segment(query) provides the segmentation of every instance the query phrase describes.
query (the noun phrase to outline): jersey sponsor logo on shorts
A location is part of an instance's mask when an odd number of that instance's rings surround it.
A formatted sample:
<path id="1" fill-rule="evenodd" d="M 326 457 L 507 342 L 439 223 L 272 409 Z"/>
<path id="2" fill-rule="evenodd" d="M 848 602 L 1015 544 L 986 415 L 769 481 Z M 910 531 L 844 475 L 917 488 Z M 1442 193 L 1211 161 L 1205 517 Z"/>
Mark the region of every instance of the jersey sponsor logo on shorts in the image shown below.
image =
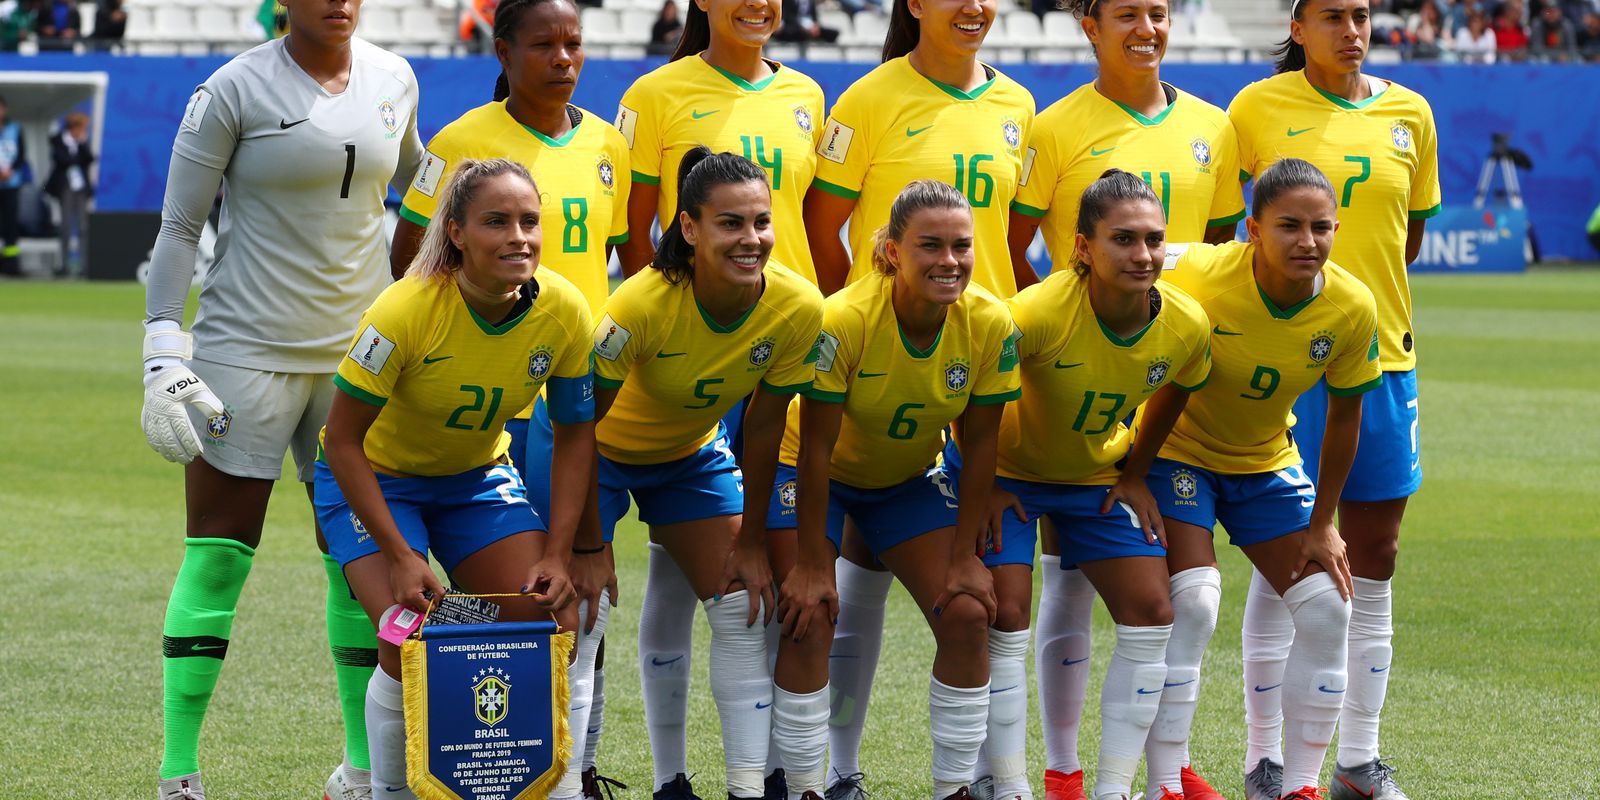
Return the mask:
<path id="1" fill-rule="evenodd" d="M 1391 135 L 1392 141 L 1396 149 L 1403 151 L 1407 151 L 1410 149 L 1413 139 L 1410 129 L 1402 122 L 1396 122 L 1391 129 Z"/>
<path id="2" fill-rule="evenodd" d="M 1191 144 L 1191 150 L 1195 161 L 1202 167 L 1208 167 L 1212 160 L 1211 148 L 1208 142 L 1201 138 L 1197 138 Z"/>
<path id="3" fill-rule="evenodd" d="M 357 515 L 353 511 L 347 514 L 353 531 L 363 537 L 368 536 L 368 531 Z"/>
<path id="4" fill-rule="evenodd" d="M 619 105 L 619 112 L 615 123 L 617 128 L 621 132 L 629 146 L 630 150 L 634 147 L 635 139 L 635 130 L 638 112 L 624 105 Z"/>
<path id="5" fill-rule="evenodd" d="M 830 119 L 828 123 L 823 137 L 817 151 L 818 155 L 830 161 L 841 164 L 845 162 L 855 131 L 848 126 Z"/>
<path id="6" fill-rule="evenodd" d="M 778 494 L 781 505 L 786 508 L 795 508 L 797 503 L 797 488 L 796 481 L 790 480 L 783 483 L 779 488 Z"/>
<path id="7" fill-rule="evenodd" d="M 1189 470 L 1180 468 L 1174 471 L 1171 478 L 1173 493 L 1177 496 L 1179 505 L 1196 505 L 1193 499 L 1198 493 L 1198 480 L 1195 474 Z"/>
<path id="8" fill-rule="evenodd" d="M 1166 380 L 1170 371 L 1170 362 L 1163 358 L 1156 361 L 1150 364 L 1147 371 L 1147 385 L 1150 387 L 1156 387 Z"/>
<path id="9" fill-rule="evenodd" d="M 387 138 L 392 138 L 397 135 L 399 126 L 398 111 L 391 99 L 383 98 L 378 106 L 378 117 L 387 132 Z"/>
<path id="10" fill-rule="evenodd" d="M 775 345 L 775 340 L 770 337 L 764 337 L 753 342 L 749 355 L 749 362 L 756 367 L 764 366 L 771 358 Z"/>
<path id="11" fill-rule="evenodd" d="M 380 374 L 390 357 L 395 347 L 395 343 L 380 333 L 373 325 L 369 324 L 357 339 L 348 356 L 353 361 L 365 370 L 374 375 Z"/>
<path id="12" fill-rule="evenodd" d="M 184 113 L 182 127 L 190 131 L 198 133 L 201 129 L 206 113 L 213 96 L 210 92 L 203 88 L 199 88 L 191 97 Z"/>
<path id="13" fill-rule="evenodd" d="M 602 185 L 605 189 L 610 190 L 614 188 L 615 182 L 615 171 L 613 163 L 608 155 L 602 154 L 597 161 L 597 174 Z"/>
<path id="14" fill-rule="evenodd" d="M 528 362 L 528 371 L 529 377 L 535 380 L 543 380 L 548 375 L 553 362 L 553 354 L 548 348 L 541 348 L 530 354 Z"/>
<path id="15" fill-rule="evenodd" d="M 209 436 L 214 439 L 222 439 L 227 435 L 231 426 L 231 415 L 226 410 L 223 413 L 209 417 L 207 421 L 206 429 Z"/>
<path id="16" fill-rule="evenodd" d="M 1021 133 L 1020 126 L 1013 120 L 1008 119 L 1003 122 L 1002 127 L 1002 132 L 1003 138 L 1008 148 L 1015 150 L 1020 146 L 1021 140 Z"/>
<path id="17" fill-rule="evenodd" d="M 1314 365 L 1320 365 L 1328 359 L 1332 352 L 1336 337 L 1330 331 L 1322 330 L 1316 333 L 1309 346 L 1309 356 Z"/>
<path id="18" fill-rule="evenodd" d="M 795 120 L 799 129 L 808 137 L 813 133 L 814 122 L 810 113 L 804 106 L 799 106 L 794 109 Z"/>
<path id="19" fill-rule="evenodd" d="M 488 668 L 469 678 L 475 681 L 472 688 L 475 715 L 484 725 L 493 726 L 505 719 L 509 709 L 509 684 L 502 669 L 496 668 Z"/>
<path id="20" fill-rule="evenodd" d="M 839 343 L 838 339 L 825 331 L 819 334 L 818 347 L 818 356 L 815 367 L 816 372 L 831 373 L 836 359 Z"/>
<path id="21" fill-rule="evenodd" d="M 630 332 L 618 324 L 609 314 L 605 314 L 600 324 L 594 332 L 595 348 L 595 355 L 610 361 L 616 361 L 620 355 L 631 336 Z"/>
<path id="22" fill-rule="evenodd" d="M 951 393 L 959 393 L 968 386 L 970 370 L 969 366 L 964 359 L 956 359 L 946 363 L 944 371 L 945 388 Z"/>
<path id="23" fill-rule="evenodd" d="M 431 198 L 436 192 L 448 167 L 448 161 L 430 152 L 425 151 L 422 165 L 419 169 L 413 183 L 413 187 L 420 193 Z"/>

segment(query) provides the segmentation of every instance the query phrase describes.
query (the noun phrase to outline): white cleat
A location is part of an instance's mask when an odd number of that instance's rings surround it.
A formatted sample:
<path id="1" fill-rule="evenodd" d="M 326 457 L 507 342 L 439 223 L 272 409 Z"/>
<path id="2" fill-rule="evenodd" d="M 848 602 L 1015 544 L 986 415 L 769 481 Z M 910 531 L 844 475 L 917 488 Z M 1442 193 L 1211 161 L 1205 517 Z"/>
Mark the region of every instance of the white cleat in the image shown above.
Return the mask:
<path id="1" fill-rule="evenodd" d="M 158 789 L 158 800 L 204 800 L 205 796 L 201 783 L 200 772 L 160 781 Z"/>
<path id="2" fill-rule="evenodd" d="M 370 780 L 370 771 L 358 769 L 342 763 L 330 776 L 326 782 L 324 800 L 370 800 L 373 796 Z"/>

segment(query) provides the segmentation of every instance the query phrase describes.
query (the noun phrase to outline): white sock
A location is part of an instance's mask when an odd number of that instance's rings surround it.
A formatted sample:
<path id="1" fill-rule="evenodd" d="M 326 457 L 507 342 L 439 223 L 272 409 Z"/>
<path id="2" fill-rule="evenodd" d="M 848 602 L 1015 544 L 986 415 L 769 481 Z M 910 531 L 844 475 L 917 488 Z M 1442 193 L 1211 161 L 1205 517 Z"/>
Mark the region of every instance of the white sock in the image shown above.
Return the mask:
<path id="1" fill-rule="evenodd" d="M 771 624 L 765 627 L 769 674 L 775 675 L 778 650 L 782 636 L 782 620 L 775 616 Z M 769 741 L 765 769 L 765 774 L 770 775 L 776 771 L 785 767 L 781 748 L 779 747 L 776 723 L 777 705 L 775 699 L 774 712 L 774 726 L 772 736 Z M 800 793 L 798 791 L 794 793 L 798 797 Z"/>
<path id="2" fill-rule="evenodd" d="M 575 658 L 568 667 L 569 695 L 568 721 L 573 753 L 581 756 L 569 759 L 566 771 L 551 795 L 552 800 L 578 800 L 582 793 L 582 774 L 584 767 L 581 755 L 587 751 L 587 741 L 594 684 L 594 665 L 599 645 L 607 624 L 609 613 L 609 602 L 601 600 L 594 630 L 588 633 L 578 632 Z M 587 618 L 588 601 L 581 601 L 578 610 L 579 621 Z"/>
<path id="3" fill-rule="evenodd" d="M 840 613 L 830 653 L 829 674 L 832 694 L 829 727 L 829 779 L 833 780 L 859 772 L 859 750 L 864 731 L 871 689 L 882 645 L 885 608 L 893 574 L 886 571 L 874 571 L 856 565 L 844 558 L 835 560 L 837 590 L 840 602 Z"/>
<path id="4" fill-rule="evenodd" d="M 747 625 L 749 610 L 748 592 L 741 590 L 704 603 L 712 631 L 710 650 L 710 683 L 721 721 L 728 793 L 734 797 L 759 798 L 764 794 L 764 764 L 771 732 L 772 679 L 767 667 L 765 629 L 759 625 Z"/>
<path id="5" fill-rule="evenodd" d="M 1197 705 L 1204 652 L 1215 630 L 1221 595 L 1221 578 L 1217 568 L 1207 566 L 1185 570 L 1170 577 L 1171 598 L 1174 614 L 1173 630 L 1166 649 L 1167 672 L 1158 710 L 1146 747 L 1149 795 L 1156 796 L 1164 786 L 1175 794 L 1181 793 L 1181 769 L 1188 764 L 1188 740 Z"/>
<path id="6" fill-rule="evenodd" d="M 1323 760 L 1346 696 L 1347 629 L 1350 617 L 1350 606 L 1340 597 L 1330 575 L 1319 573 L 1307 578 L 1289 589 L 1283 597 L 1294 619 L 1295 637 L 1284 674 L 1283 707 L 1285 737 L 1283 787 L 1286 792 L 1306 786 L 1317 786 Z"/>
<path id="7" fill-rule="evenodd" d="M 822 796 L 825 792 L 825 767 L 828 733 L 829 691 L 826 686 L 818 691 L 806 694 L 796 694 L 774 686 L 771 740 L 780 753 L 790 796 L 797 798 L 807 790 Z"/>
<path id="8" fill-rule="evenodd" d="M 1391 582 L 1354 577 L 1348 640 L 1348 689 L 1339 723 L 1338 765 L 1354 767 L 1379 758 L 1379 724 L 1390 674 L 1393 635 Z"/>
<path id="9" fill-rule="evenodd" d="M 593 698 L 591 702 L 582 763 L 583 769 L 587 771 L 595 766 L 600 737 L 603 730 L 604 710 L 604 668 L 596 668 L 594 672 L 593 685 Z"/>
<path id="10" fill-rule="evenodd" d="M 989 684 L 970 688 L 949 687 L 935 678 L 930 680 L 929 699 L 929 714 L 933 747 L 932 771 L 934 799 L 945 798 L 974 781 L 979 747 L 984 739 L 989 709 Z"/>
<path id="11" fill-rule="evenodd" d="M 1102 738 L 1095 781 L 1094 796 L 1129 794 L 1136 769 L 1159 705 L 1167 669 L 1164 661 L 1167 643 L 1172 633 L 1172 625 L 1138 627 L 1117 625 L 1115 645 L 1101 695 Z"/>
<path id="12" fill-rule="evenodd" d="M 1019 794 L 1032 797 L 1027 777 L 1026 744 L 1026 715 L 1028 702 L 1026 657 L 1030 634 L 1030 630 L 1002 631 L 990 628 L 988 634 L 990 681 L 989 711 L 984 749 L 987 774 L 994 776 L 996 796 L 1014 797 Z"/>
<path id="13" fill-rule="evenodd" d="M 365 710 L 371 768 L 371 780 L 375 791 L 381 792 L 391 787 L 407 787 L 406 766 L 406 734 L 403 710 L 403 688 L 401 682 L 390 676 L 380 667 L 374 670 L 368 686 Z M 407 788 L 399 792 L 389 792 L 386 797 L 408 800 L 415 800 L 415 795 Z"/>
<path id="14" fill-rule="evenodd" d="M 687 773 L 685 725 L 692 650 L 694 611 L 699 601 L 677 565 L 660 545 L 650 543 L 648 571 L 640 618 L 638 641 L 638 660 L 645 717 L 654 768 L 656 789 L 670 781 L 679 773 Z"/>
<path id="15" fill-rule="evenodd" d="M 1276 591 L 1258 571 L 1252 570 L 1252 578 L 1246 601 L 1242 626 L 1243 682 L 1244 704 L 1247 727 L 1247 745 L 1244 772 L 1249 773 L 1264 758 L 1282 766 L 1282 685 L 1285 666 L 1294 638 L 1294 624 L 1287 607 Z"/>
<path id="16" fill-rule="evenodd" d="M 1064 773 L 1082 770 L 1078 752 L 1078 734 L 1090 668 L 1092 615 L 1095 592 L 1092 585 L 1080 570 L 1061 570 L 1059 555 L 1041 555 L 1040 570 L 1043 580 L 1036 626 L 1035 664 L 1047 769 Z"/>

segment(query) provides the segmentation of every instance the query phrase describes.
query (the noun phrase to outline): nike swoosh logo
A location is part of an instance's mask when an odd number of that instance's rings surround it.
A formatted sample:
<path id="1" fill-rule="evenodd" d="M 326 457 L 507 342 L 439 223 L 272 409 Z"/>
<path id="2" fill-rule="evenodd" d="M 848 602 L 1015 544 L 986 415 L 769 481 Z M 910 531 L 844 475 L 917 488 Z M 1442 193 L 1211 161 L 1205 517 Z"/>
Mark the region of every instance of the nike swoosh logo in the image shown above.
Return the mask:
<path id="1" fill-rule="evenodd" d="M 1338 776 L 1340 781 L 1349 788 L 1352 792 L 1361 797 L 1369 798 L 1369 800 L 1374 797 L 1376 788 L 1372 787 L 1365 791 L 1356 786 L 1347 778 L 1343 776 Z"/>
<path id="2" fill-rule="evenodd" d="M 1345 689 L 1330 689 L 1324 685 L 1319 685 L 1319 691 L 1323 693 L 1332 694 L 1340 694 L 1344 693 Z"/>
<path id="3" fill-rule="evenodd" d="M 1198 679 L 1191 679 L 1178 683 L 1164 682 L 1164 688 L 1168 688 L 1179 687 L 1193 683 Z"/>
<path id="4" fill-rule="evenodd" d="M 757 702 L 754 707 L 758 710 L 763 710 L 772 706 L 772 702 L 763 703 Z"/>
<path id="5" fill-rule="evenodd" d="M 686 352 L 673 352 L 675 353 L 660 352 L 657 356 L 658 359 L 663 359 L 677 357 L 686 355 Z"/>
<path id="6" fill-rule="evenodd" d="M 1066 658 L 1061 663 L 1065 666 L 1070 666 L 1088 661 L 1088 657 L 1076 659 Z"/>
<path id="7" fill-rule="evenodd" d="M 1090 155 L 1093 157 L 1097 157 L 1111 152 L 1116 149 L 1116 145 L 1108 148 L 1102 149 L 1091 148 Z"/>
<path id="8" fill-rule="evenodd" d="M 681 655 L 665 661 L 660 660 L 652 655 L 651 660 L 652 665 L 657 666 L 663 666 L 671 664 L 680 660 L 684 657 Z"/>
<path id="9" fill-rule="evenodd" d="M 445 356 L 441 357 L 424 357 L 422 360 L 423 365 L 436 363 L 453 358 L 453 356 Z"/>
<path id="10" fill-rule="evenodd" d="M 1018 688 L 1017 684 L 1012 686 L 999 689 L 990 689 L 990 695 L 1007 692 Z"/>
<path id="11" fill-rule="evenodd" d="M 1287 130 L 1287 136 L 1294 137 L 1315 129 L 1312 127 L 1308 127 L 1308 128 L 1297 130 L 1291 128 Z"/>
<path id="12" fill-rule="evenodd" d="M 713 115 L 720 112 L 720 109 L 702 113 L 697 111 L 691 111 L 692 118 L 698 120 Z"/>
<path id="13" fill-rule="evenodd" d="M 916 136 L 932 128 L 932 124 L 919 129 L 914 130 L 908 127 L 906 131 L 907 138 Z"/>
<path id="14" fill-rule="evenodd" d="M 859 378 L 869 378 L 885 376 L 888 373 L 882 372 L 877 372 L 871 373 L 864 371 L 858 371 L 857 376 Z"/>
<path id="15" fill-rule="evenodd" d="M 1262 693 L 1273 690 L 1280 687 L 1282 684 L 1280 683 L 1265 687 L 1258 685 L 1254 686 L 1254 691 L 1258 693 Z"/>
<path id="16" fill-rule="evenodd" d="M 1148 690 L 1143 688 L 1139 688 L 1135 691 L 1140 695 L 1150 695 L 1159 694 L 1163 691 L 1160 689 L 1154 689 Z"/>
<path id="17" fill-rule="evenodd" d="M 308 121 L 310 117 L 293 122 L 289 122 L 285 120 L 280 120 L 280 130 L 286 130 Z"/>
<path id="18" fill-rule="evenodd" d="M 1083 365 L 1083 362 L 1077 362 L 1065 364 L 1058 361 L 1053 365 L 1058 369 L 1068 369 L 1078 367 Z"/>
<path id="19" fill-rule="evenodd" d="M 205 645 L 198 644 L 191 646 L 191 652 L 201 652 L 227 649 L 227 645 Z"/>
<path id="20" fill-rule="evenodd" d="M 1223 336 L 1238 336 L 1243 334 L 1240 332 L 1234 332 L 1221 329 L 1220 326 L 1214 326 L 1213 330 L 1213 334 Z"/>
<path id="21" fill-rule="evenodd" d="M 408 787 L 404 786 L 399 787 L 385 786 L 383 791 L 388 794 L 396 794 L 402 792 L 407 791 Z"/>
<path id="22" fill-rule="evenodd" d="M 1388 671 L 1390 667 L 1387 666 L 1382 668 L 1374 667 L 1369 668 L 1372 674 L 1380 674 Z"/>

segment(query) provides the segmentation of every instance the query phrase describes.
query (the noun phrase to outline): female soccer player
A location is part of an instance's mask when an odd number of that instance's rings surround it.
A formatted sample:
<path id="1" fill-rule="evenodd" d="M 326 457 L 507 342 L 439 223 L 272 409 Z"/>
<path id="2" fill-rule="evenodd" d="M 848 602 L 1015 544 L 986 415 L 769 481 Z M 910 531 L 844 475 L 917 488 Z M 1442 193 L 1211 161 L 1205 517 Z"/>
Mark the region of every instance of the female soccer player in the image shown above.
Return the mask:
<path id="1" fill-rule="evenodd" d="M 503 619 L 527 619 L 553 612 L 568 630 L 578 627 L 567 566 L 590 483 L 594 461 L 593 388 L 589 354 L 591 318 L 580 290 L 556 273 L 536 274 L 542 244 L 539 192 L 524 167 L 508 160 L 462 161 L 444 187 L 437 215 L 408 274 L 384 292 L 362 318 L 359 331 L 334 380 L 337 388 L 323 438 L 324 460 L 317 464 L 316 505 L 320 524 L 358 599 L 377 626 L 396 603 L 422 612 L 444 589 L 426 560 L 430 551 L 456 583 L 472 593 L 530 593 L 530 598 L 504 603 Z M 392 790 L 407 783 L 399 648 L 383 642 L 366 701 L 374 781 Z M 547 387 L 555 433 L 552 502 L 548 524 L 528 503 L 521 479 L 506 459 L 510 441 L 503 422 Z M 595 636 L 585 636 L 571 670 L 573 734 L 578 746 L 588 699 L 577 700 L 593 662 Z M 576 759 L 552 796 L 571 800 L 580 797 Z"/>
<path id="2" fill-rule="evenodd" d="M 969 286 L 974 262 L 972 214 L 964 195 L 946 183 L 923 179 L 909 184 L 892 204 L 889 221 L 875 236 L 874 275 L 855 282 L 827 300 L 816 383 L 802 402 L 802 423 L 787 427 L 768 528 L 800 528 L 800 560 L 782 582 L 779 606 L 785 628 L 774 681 L 773 736 L 782 752 L 790 796 L 822 800 L 827 739 L 829 653 L 838 606 L 833 566 L 846 518 L 853 520 L 873 553 L 906 585 L 925 612 L 938 644 L 930 689 L 934 798 L 953 796 L 971 783 L 990 701 L 987 664 L 969 655 L 983 649 L 985 628 L 992 617 L 992 588 L 977 554 L 994 467 L 995 442 L 1003 404 L 1019 395 L 1011 320 L 1003 304 L 981 288 Z M 928 468 L 940 449 L 943 428 L 960 417 L 969 443 L 966 477 L 956 494 L 942 470 Z M 959 515 L 952 500 L 966 498 Z"/>
<path id="3" fill-rule="evenodd" d="M 383 200 L 391 186 L 404 191 L 423 152 L 414 127 L 418 85 L 406 61 L 354 37 L 360 0 L 290 0 L 288 35 L 245 52 L 218 70 L 192 94 L 175 139 L 161 229 L 151 259 L 144 352 L 144 431 L 153 448 L 169 460 L 185 463 L 189 536 L 163 624 L 164 744 L 160 797 L 202 797 L 197 751 L 202 721 L 219 674 L 238 600 L 260 538 L 268 497 L 290 449 L 309 494 L 316 440 L 333 396 L 332 377 L 360 315 L 388 281 L 383 257 Z M 344 719 L 346 758 L 326 784 L 327 797 L 342 800 L 366 790 L 365 687 L 377 658 L 372 626 L 353 599 L 336 562 L 324 559 L 329 584 L 327 624 Z M 204 278 L 193 338 L 180 327 L 202 229 L 220 185 L 225 183 L 224 220 L 216 263 Z"/>
<path id="4" fill-rule="evenodd" d="M 1381 366 L 1388 375 L 1379 391 L 1366 397 L 1360 450 L 1339 502 L 1339 528 L 1346 541 L 1354 580 L 1349 643 L 1349 688 L 1339 726 L 1338 766 L 1332 785 L 1333 800 L 1403 800 L 1404 794 L 1379 756 L 1379 719 L 1391 667 L 1392 615 L 1390 588 L 1406 499 L 1420 487 L 1414 342 L 1406 267 L 1420 250 L 1426 220 L 1440 210 L 1436 132 L 1430 107 L 1419 94 L 1361 72 L 1371 33 L 1369 5 L 1365 0 L 1298 0 L 1293 4 L 1290 36 L 1279 51 L 1278 75 L 1243 88 L 1228 110 L 1239 136 L 1241 170 L 1256 175 L 1278 158 L 1300 157 L 1324 171 L 1335 188 L 1343 230 L 1331 255 L 1372 289 L 1378 304 Z M 1266 580 L 1255 576 L 1245 617 L 1244 653 L 1247 719 L 1252 735 L 1246 765 L 1252 798 L 1277 791 L 1275 777 L 1283 762 L 1277 746 L 1281 701 L 1277 692 L 1253 689 L 1278 685 L 1289 649 L 1290 616 Z M 1297 403 L 1295 438 L 1315 482 L 1329 392 L 1318 384 Z"/>
<path id="5" fill-rule="evenodd" d="M 721 715 L 729 797 L 762 797 L 772 699 L 765 631 L 755 621 L 770 617 L 774 604 L 766 547 L 766 515 L 789 398 L 810 387 L 822 321 L 822 294 L 808 281 L 770 258 L 774 236 L 768 175 L 757 164 L 731 153 L 715 154 L 703 147 L 690 150 L 679 165 L 678 214 L 661 239 L 651 268 L 631 276 L 610 299 L 595 334 L 601 518 L 608 538 L 634 498 L 653 542 L 665 550 L 706 610 L 712 629 L 710 682 Z M 658 797 L 694 797 L 681 765 L 661 761 L 661 727 L 651 724 Z M 749 396 L 741 476 L 719 422 L 729 409 Z M 641 650 L 646 682 L 663 673 L 687 677 L 687 653 L 670 660 Z"/>
<path id="6" fill-rule="evenodd" d="M 1163 395 L 1146 406 L 1142 424 L 1176 424 L 1149 473 L 1149 484 L 1161 508 L 1169 549 L 1174 617 L 1158 723 L 1171 749 L 1149 751 L 1149 787 L 1176 787 L 1200 681 L 1201 656 L 1216 623 L 1218 578 L 1211 530 L 1219 520 L 1290 610 L 1293 639 L 1281 690 L 1288 739 L 1284 746 L 1283 798 L 1315 800 L 1322 761 L 1345 695 L 1349 576 L 1344 545 L 1333 522 L 1337 501 L 1357 448 L 1363 394 L 1381 385 L 1376 309 L 1372 294 L 1356 277 L 1327 260 L 1337 227 L 1334 189 L 1323 174 L 1304 160 L 1289 158 L 1274 163 L 1255 180 L 1248 242 L 1170 250 L 1164 279 L 1191 292 L 1213 324 L 1213 376 L 1204 390 L 1187 397 Z M 1318 487 L 1305 474 L 1287 421 L 1294 398 L 1325 378 L 1330 395 Z M 1183 600 L 1200 587 L 1212 587 L 1203 603 Z"/>
<path id="7" fill-rule="evenodd" d="M 1189 295 L 1158 279 L 1164 255 L 1164 225 L 1160 201 L 1148 184 L 1130 173 L 1111 169 L 1082 194 L 1071 266 L 1018 294 L 1009 304 L 1018 329 L 1023 397 L 1006 412 L 1001 429 L 993 528 L 1002 534 L 999 549 L 985 558 L 989 564 L 1024 563 L 1032 558 L 1035 535 L 1028 522 L 1041 514 L 1050 517 L 1061 535 L 1062 564 L 1076 564 L 1104 599 L 1117 628 L 1116 645 L 1101 696 L 1102 739 L 1093 798 L 1126 798 L 1162 693 L 1172 616 L 1161 519 L 1143 479 L 1171 425 L 1144 424 L 1135 435 L 1123 420 L 1153 396 L 1196 391 L 1208 378 L 1210 333 L 1205 314 Z M 1071 690 L 1071 686 L 1044 684 L 1043 693 Z M 1074 796 L 1066 787 L 1057 787 L 1062 796 Z"/>
<path id="8" fill-rule="evenodd" d="M 1229 241 L 1245 210 L 1238 180 L 1237 141 L 1225 112 L 1160 80 L 1159 68 L 1167 45 L 1171 17 L 1167 0 L 1069 0 L 1067 7 L 1077 15 L 1097 55 L 1098 77 L 1040 113 L 1030 140 L 1029 167 L 1012 207 L 1008 242 L 1019 283 L 1037 280 L 1025 253 L 1042 225 L 1047 249 L 1054 260 L 1065 265 L 1074 249 L 1077 203 L 1085 187 L 1110 166 L 1144 177 L 1160 197 L 1167 221 L 1168 242 Z M 1089 669 L 1093 591 L 1080 570 L 1059 568 L 1059 545 L 1047 519 L 1041 523 L 1043 580 L 1035 658 L 1037 682 L 1055 687 L 1040 709 L 1046 750 L 1046 792 L 1059 791 L 1083 782 L 1075 737 L 1081 715 Z M 1020 573 L 1016 580 L 997 579 L 1002 628 L 1020 612 L 1021 630 L 1025 631 L 1032 579 L 1022 565 L 998 567 Z M 1184 783 L 1187 800 L 1219 800 L 1216 792 L 1185 764 Z M 1149 745 L 1154 751 L 1168 746 L 1158 728 Z"/>

